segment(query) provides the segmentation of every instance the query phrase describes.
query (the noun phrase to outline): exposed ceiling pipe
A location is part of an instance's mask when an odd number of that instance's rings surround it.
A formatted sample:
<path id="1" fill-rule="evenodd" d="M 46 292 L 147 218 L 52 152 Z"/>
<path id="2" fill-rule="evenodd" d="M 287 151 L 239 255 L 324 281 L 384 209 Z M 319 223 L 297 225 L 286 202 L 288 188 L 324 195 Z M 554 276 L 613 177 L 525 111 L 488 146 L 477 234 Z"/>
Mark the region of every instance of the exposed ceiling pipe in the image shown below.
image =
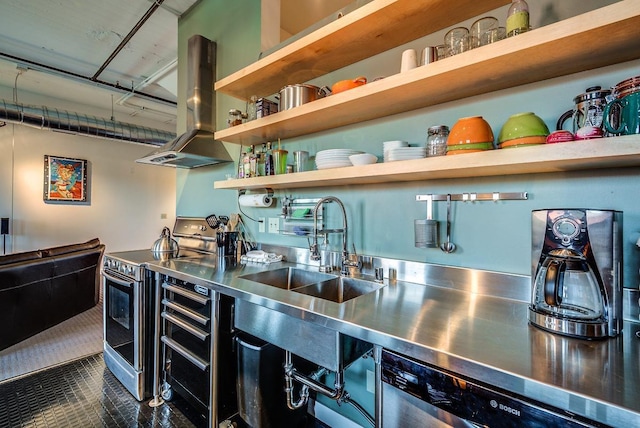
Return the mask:
<path id="1" fill-rule="evenodd" d="M 171 100 L 145 93 L 137 91 L 130 87 L 124 87 L 118 83 L 114 84 L 105 81 L 97 80 L 92 80 L 92 78 L 66 70 L 40 63 L 16 56 L 0 52 L 0 57 L 16 63 L 26 69 L 30 69 L 38 71 L 51 73 L 51 74 L 73 79 L 85 84 L 94 84 L 99 87 L 110 90 L 116 90 L 123 93 L 132 94 L 142 98 L 163 103 L 170 106 L 175 107 L 177 103 Z"/>
<path id="2" fill-rule="evenodd" d="M 161 130 L 82 114 L 78 113 L 49 108 L 45 106 L 31 106 L 0 100 L 0 121 L 25 125 L 41 129 L 107 139 L 132 142 L 157 146 L 163 146 L 166 142 L 175 138 L 177 134 Z"/>
<path id="3" fill-rule="evenodd" d="M 144 24 L 160 6 L 165 0 L 154 0 L 151 6 L 143 16 L 123 39 L 120 43 L 103 64 L 99 68 L 91 79 L 92 80 L 97 80 L 98 77 L 104 70 L 112 61 Z"/>

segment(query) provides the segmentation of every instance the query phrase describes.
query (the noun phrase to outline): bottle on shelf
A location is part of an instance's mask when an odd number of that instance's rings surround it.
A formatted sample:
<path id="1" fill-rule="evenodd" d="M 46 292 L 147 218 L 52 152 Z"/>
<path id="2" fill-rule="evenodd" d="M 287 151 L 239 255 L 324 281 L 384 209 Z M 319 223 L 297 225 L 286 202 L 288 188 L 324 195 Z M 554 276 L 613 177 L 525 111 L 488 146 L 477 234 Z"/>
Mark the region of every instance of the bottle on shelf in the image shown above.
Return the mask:
<path id="1" fill-rule="evenodd" d="M 246 152 L 241 152 L 241 153 L 238 164 L 238 171 L 237 178 L 240 179 L 244 178 L 244 159 L 246 156 Z"/>
<path id="2" fill-rule="evenodd" d="M 250 177 L 256 177 L 257 175 L 257 156 L 254 145 L 251 145 L 251 152 L 249 157 L 250 169 Z"/>
<path id="3" fill-rule="evenodd" d="M 252 152 L 251 154 L 251 149 L 250 147 L 244 155 L 243 160 L 244 178 L 250 178 L 251 176 L 251 168 L 250 159 Z"/>
<path id="4" fill-rule="evenodd" d="M 257 175 L 260 176 L 265 176 L 266 174 L 266 169 L 265 165 L 266 157 L 266 143 L 263 143 L 261 152 L 257 154 L 258 159 L 257 164 Z"/>
<path id="5" fill-rule="evenodd" d="M 513 0 L 508 10 L 506 22 L 506 27 L 507 37 L 510 37 L 529 31 L 530 26 L 529 17 L 529 7 L 525 0 Z"/>
<path id="6" fill-rule="evenodd" d="M 275 168 L 273 160 L 271 141 L 266 143 L 265 164 L 265 176 L 274 175 L 275 175 Z"/>
<path id="7" fill-rule="evenodd" d="M 247 121 L 257 120 L 257 107 L 256 103 L 257 101 L 257 97 L 256 95 L 252 95 L 247 102 Z"/>

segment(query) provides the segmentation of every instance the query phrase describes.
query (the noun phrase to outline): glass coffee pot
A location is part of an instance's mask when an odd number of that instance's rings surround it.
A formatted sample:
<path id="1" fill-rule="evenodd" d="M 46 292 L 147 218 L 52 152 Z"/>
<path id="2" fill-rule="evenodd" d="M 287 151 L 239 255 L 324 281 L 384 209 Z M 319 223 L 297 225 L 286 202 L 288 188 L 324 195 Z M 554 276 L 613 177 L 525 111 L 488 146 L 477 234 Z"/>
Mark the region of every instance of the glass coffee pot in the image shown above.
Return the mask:
<path id="1" fill-rule="evenodd" d="M 602 321 L 605 311 L 604 302 L 597 277 L 583 256 L 570 249 L 557 249 L 550 251 L 539 270 L 534 282 L 534 298 L 533 305 L 536 310 L 559 318 L 589 321 Z"/>

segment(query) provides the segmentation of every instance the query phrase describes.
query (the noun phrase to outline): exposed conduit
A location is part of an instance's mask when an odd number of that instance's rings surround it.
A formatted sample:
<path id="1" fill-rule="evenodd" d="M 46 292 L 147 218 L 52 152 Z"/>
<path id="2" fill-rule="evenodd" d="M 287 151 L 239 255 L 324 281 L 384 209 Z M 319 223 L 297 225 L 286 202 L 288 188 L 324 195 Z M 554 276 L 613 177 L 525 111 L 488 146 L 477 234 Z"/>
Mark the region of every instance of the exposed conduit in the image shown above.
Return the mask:
<path id="1" fill-rule="evenodd" d="M 123 39 L 120 43 L 112 53 L 99 68 L 90 80 L 96 81 L 99 76 L 131 39 L 160 6 L 165 0 L 155 0 L 151 6 L 143 16 Z"/>
<path id="2" fill-rule="evenodd" d="M 0 100 L 0 122 L 6 122 L 30 126 L 35 128 L 99 138 L 139 143 L 157 146 L 161 146 L 177 137 L 174 133 L 147 127 L 90 116 L 78 113 L 49 108 L 45 106 L 31 106 Z"/>

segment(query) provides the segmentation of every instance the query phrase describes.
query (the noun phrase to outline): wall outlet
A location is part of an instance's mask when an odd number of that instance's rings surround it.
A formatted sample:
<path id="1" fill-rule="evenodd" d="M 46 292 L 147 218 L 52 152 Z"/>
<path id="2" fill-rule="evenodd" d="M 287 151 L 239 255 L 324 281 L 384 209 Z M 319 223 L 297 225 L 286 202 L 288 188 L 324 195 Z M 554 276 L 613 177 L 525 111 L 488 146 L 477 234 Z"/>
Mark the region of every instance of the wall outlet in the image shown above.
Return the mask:
<path id="1" fill-rule="evenodd" d="M 258 220 L 259 220 L 259 224 L 258 229 L 259 233 L 265 233 L 266 229 L 266 219 L 263 217 L 259 217 Z"/>
<path id="2" fill-rule="evenodd" d="M 275 217 L 277 218 L 269 218 L 268 221 L 268 232 L 271 233 L 279 233 L 279 218 Z"/>

